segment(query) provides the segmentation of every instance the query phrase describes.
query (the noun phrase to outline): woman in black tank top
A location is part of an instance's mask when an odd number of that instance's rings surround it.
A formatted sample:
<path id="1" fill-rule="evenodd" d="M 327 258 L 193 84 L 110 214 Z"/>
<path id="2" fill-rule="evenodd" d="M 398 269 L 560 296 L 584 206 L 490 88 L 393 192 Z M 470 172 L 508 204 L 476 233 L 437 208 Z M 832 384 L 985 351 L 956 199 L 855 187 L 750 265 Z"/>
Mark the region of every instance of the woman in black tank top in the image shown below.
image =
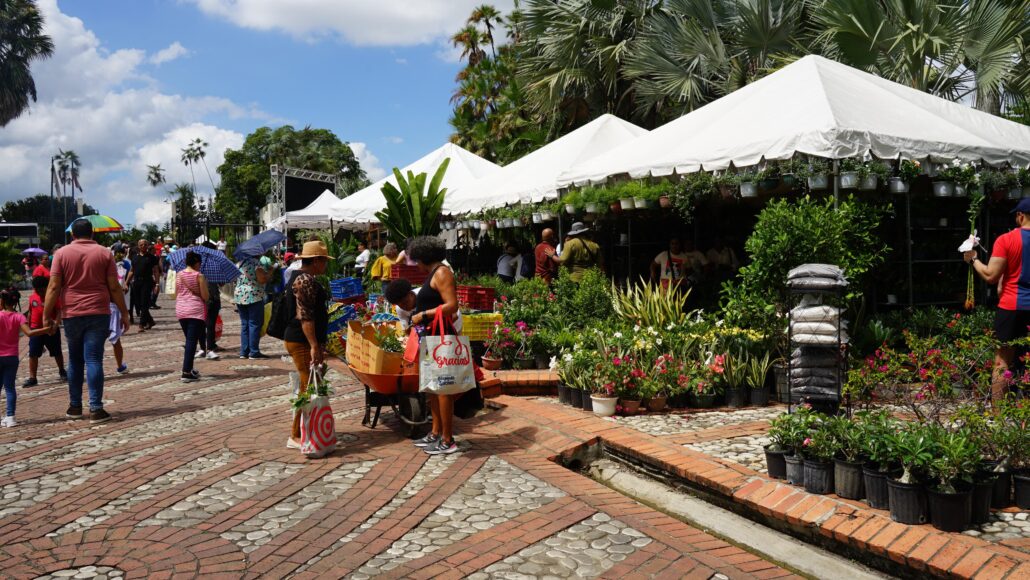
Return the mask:
<path id="1" fill-rule="evenodd" d="M 446 256 L 444 241 L 434 237 L 422 236 L 413 239 L 408 245 L 407 255 L 417 263 L 418 267 L 428 275 L 416 298 L 416 310 L 411 319 L 412 325 L 427 326 L 431 324 L 438 308 L 445 321 L 452 320 L 458 310 L 458 305 L 455 278 L 450 268 L 443 264 Z M 457 451 L 452 432 L 455 395 L 433 395 L 427 393 L 432 417 L 432 431 L 424 438 L 415 442 L 416 446 L 422 447 L 428 454 L 448 454 Z"/>

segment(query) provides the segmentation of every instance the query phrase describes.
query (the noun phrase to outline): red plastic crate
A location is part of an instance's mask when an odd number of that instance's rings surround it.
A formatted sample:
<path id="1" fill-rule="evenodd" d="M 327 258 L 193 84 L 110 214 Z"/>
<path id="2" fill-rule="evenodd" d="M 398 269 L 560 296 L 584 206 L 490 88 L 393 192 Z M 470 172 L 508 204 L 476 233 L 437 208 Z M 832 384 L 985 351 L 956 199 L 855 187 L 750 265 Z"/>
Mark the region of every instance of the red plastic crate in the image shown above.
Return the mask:
<path id="1" fill-rule="evenodd" d="M 488 310 L 492 312 L 496 294 L 495 288 L 468 286 L 459 286 L 457 289 L 457 294 L 459 305 L 475 310 Z"/>
<path id="2" fill-rule="evenodd" d="M 402 264 L 396 264 L 391 267 L 391 279 L 406 279 L 414 285 L 420 285 L 424 283 L 426 278 L 426 273 L 421 270 L 416 266 L 409 266 Z"/>
<path id="3" fill-rule="evenodd" d="M 333 302 L 345 305 L 351 305 L 364 304 L 367 300 L 367 296 L 363 294 L 353 296 L 349 297 L 340 299 L 334 299 Z"/>

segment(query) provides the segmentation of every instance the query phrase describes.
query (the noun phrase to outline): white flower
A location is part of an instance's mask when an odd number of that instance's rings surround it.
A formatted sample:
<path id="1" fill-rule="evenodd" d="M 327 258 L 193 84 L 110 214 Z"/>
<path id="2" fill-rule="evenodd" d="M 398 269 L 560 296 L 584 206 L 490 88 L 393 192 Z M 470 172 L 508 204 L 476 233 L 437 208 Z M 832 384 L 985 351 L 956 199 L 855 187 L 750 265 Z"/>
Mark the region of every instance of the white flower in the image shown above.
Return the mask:
<path id="1" fill-rule="evenodd" d="M 563 356 L 563 360 L 566 362 L 572 362 L 573 358 L 573 354 L 567 353 Z"/>
<path id="2" fill-rule="evenodd" d="M 659 338 L 656 339 L 656 343 L 658 346 L 662 346 L 663 342 L 663 339 L 659 337 Z"/>
<path id="3" fill-rule="evenodd" d="M 667 331 L 671 331 L 674 330 L 675 326 L 675 323 L 670 323 L 666 328 Z"/>
<path id="4" fill-rule="evenodd" d="M 639 332 L 641 327 L 639 325 L 635 325 L 633 328 L 634 332 Z"/>
<path id="5" fill-rule="evenodd" d="M 724 324 L 724 320 L 720 319 L 721 320 L 716 321 L 715 326 L 718 327 L 722 327 Z"/>
<path id="6" fill-rule="evenodd" d="M 621 339 L 623 336 L 621 332 L 615 332 L 613 335 L 613 337 L 617 339 Z"/>
<path id="7" fill-rule="evenodd" d="M 953 160 L 952 165 L 954 167 L 958 167 L 961 165 L 961 161 L 957 158 Z"/>
<path id="8" fill-rule="evenodd" d="M 558 369 L 558 367 L 557 358 L 552 356 L 550 359 L 549 364 L 549 369 L 553 371 Z M 571 359 L 571 356 L 567 355 L 565 355 L 570 357 Z"/>

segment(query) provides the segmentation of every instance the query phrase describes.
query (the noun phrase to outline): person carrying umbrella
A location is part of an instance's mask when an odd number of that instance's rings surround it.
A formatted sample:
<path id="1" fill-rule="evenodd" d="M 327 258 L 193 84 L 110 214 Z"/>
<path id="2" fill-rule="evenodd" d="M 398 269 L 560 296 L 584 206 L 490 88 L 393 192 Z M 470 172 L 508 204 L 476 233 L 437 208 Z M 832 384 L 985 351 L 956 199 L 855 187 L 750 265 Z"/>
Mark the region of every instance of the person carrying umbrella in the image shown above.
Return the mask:
<path id="1" fill-rule="evenodd" d="M 241 272 L 234 291 L 234 298 L 241 323 L 241 341 L 239 359 L 266 359 L 270 357 L 260 352 L 260 332 L 264 319 L 264 307 L 267 296 L 264 288 L 269 278 L 269 271 L 260 265 L 259 260 L 267 251 L 282 242 L 286 237 L 275 229 L 262 232 L 238 246 L 234 253 L 234 258 L 240 260 L 238 267 Z"/>
<path id="2" fill-rule="evenodd" d="M 214 247 L 211 242 L 205 242 L 201 245 L 180 249 L 172 253 L 168 257 L 169 268 L 177 272 L 181 272 L 188 268 L 186 261 L 190 253 L 198 254 L 202 259 L 200 271 L 205 276 L 208 292 L 208 298 L 206 302 L 207 311 L 205 319 L 205 329 L 199 340 L 199 349 L 196 356 L 214 360 L 220 358 L 215 350 L 220 350 L 215 343 L 215 328 L 221 304 L 220 297 L 220 284 L 233 282 L 241 275 L 240 271 L 233 263 Z"/>
<path id="3" fill-rule="evenodd" d="M 191 251 L 187 253 L 185 260 L 186 268 L 177 274 L 175 279 L 176 293 L 176 315 L 185 336 L 185 347 L 181 378 L 181 382 L 191 382 L 199 380 L 201 374 L 193 368 L 198 343 L 204 335 L 206 323 L 206 304 L 209 299 L 207 281 L 200 271 L 202 260 L 200 254 Z"/>

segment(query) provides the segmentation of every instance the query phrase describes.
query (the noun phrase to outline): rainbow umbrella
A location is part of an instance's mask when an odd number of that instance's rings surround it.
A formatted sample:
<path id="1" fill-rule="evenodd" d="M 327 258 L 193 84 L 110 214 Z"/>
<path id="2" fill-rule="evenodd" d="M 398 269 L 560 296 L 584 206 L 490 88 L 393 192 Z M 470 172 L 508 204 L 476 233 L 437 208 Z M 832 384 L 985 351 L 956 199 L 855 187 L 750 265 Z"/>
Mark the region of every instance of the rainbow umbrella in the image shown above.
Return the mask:
<path id="1" fill-rule="evenodd" d="M 122 225 L 113 218 L 103 215 L 83 215 L 75 219 L 87 219 L 91 224 L 95 233 L 112 232 L 122 231 L 124 229 Z M 71 224 L 70 223 L 65 232 L 71 232 Z"/>

